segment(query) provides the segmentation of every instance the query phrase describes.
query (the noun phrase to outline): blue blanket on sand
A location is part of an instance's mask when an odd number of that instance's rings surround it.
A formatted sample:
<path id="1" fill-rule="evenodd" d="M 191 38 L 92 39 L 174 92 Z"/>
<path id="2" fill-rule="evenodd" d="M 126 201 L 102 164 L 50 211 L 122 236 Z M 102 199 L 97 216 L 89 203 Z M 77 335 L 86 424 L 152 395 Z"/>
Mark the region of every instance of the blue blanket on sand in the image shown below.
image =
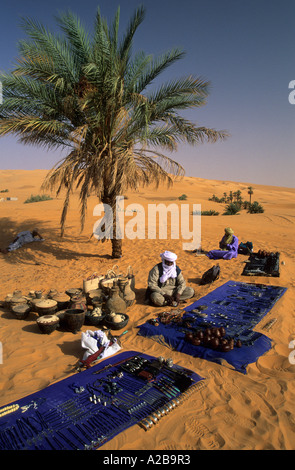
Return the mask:
<path id="1" fill-rule="evenodd" d="M 278 300 L 285 292 L 287 288 L 260 284 L 251 284 L 233 281 L 229 281 L 183 310 L 187 311 L 183 316 L 183 324 L 177 323 L 162 324 L 159 320 L 157 327 L 154 323 L 147 322 L 139 326 L 139 335 L 152 338 L 176 350 L 195 357 L 200 357 L 210 361 L 220 363 L 224 360 L 240 372 L 245 373 L 248 364 L 255 362 L 262 355 L 271 348 L 271 341 L 267 336 L 252 330 L 270 310 Z M 241 347 L 224 352 L 200 345 L 196 346 L 185 340 L 185 335 L 189 330 L 184 326 L 188 320 L 190 324 L 190 331 L 197 329 L 204 329 L 208 327 L 225 327 L 227 336 L 236 340 L 240 339 L 242 343 Z"/>
<path id="2" fill-rule="evenodd" d="M 127 351 L 106 359 L 92 367 L 49 386 L 42 390 L 23 398 L 0 409 L 0 450 L 85 450 L 96 449 L 112 438 L 132 425 L 144 423 L 146 418 L 151 417 L 156 423 L 161 417 L 162 406 L 170 410 L 175 399 L 178 403 L 189 394 L 198 390 L 197 383 L 204 379 L 197 374 L 189 370 L 155 358 L 135 351 Z M 151 418 L 147 422 L 154 424 Z M 150 374 L 154 380 L 149 381 Z M 153 414 L 158 416 L 156 422 Z"/>

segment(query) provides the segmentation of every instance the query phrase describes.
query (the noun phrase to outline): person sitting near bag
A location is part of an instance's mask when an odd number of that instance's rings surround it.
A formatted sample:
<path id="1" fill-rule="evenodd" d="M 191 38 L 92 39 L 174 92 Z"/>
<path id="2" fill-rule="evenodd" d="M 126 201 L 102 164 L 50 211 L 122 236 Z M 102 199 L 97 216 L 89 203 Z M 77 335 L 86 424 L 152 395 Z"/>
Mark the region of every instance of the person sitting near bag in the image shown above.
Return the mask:
<path id="1" fill-rule="evenodd" d="M 153 267 L 150 271 L 148 277 L 148 286 L 146 294 L 146 297 L 148 301 L 157 306 L 171 305 L 176 306 L 182 301 L 192 298 L 194 295 L 194 289 L 186 285 L 185 280 L 180 269 L 176 264 L 177 255 L 169 251 L 166 251 L 160 255 L 162 261 Z"/>
<path id="2" fill-rule="evenodd" d="M 233 228 L 228 227 L 224 229 L 225 233 L 220 242 L 219 245 L 220 250 L 212 250 L 207 253 L 207 256 L 211 259 L 225 259 L 230 260 L 228 259 L 236 258 L 238 254 L 239 240 L 234 234 Z"/>
<path id="3" fill-rule="evenodd" d="M 25 244 L 30 243 L 36 241 L 44 241 L 44 240 L 40 234 L 39 235 L 38 229 L 34 229 L 31 231 L 23 231 L 17 234 L 16 238 L 11 242 L 7 248 L 0 250 L 3 254 L 10 252 L 22 247 Z"/>

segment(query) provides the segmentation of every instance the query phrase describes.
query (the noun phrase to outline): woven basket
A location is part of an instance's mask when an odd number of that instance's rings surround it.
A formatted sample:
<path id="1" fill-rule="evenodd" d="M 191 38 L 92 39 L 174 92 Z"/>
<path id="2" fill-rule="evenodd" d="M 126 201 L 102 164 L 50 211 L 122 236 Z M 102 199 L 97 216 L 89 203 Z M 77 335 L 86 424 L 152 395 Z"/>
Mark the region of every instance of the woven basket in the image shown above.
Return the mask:
<path id="1" fill-rule="evenodd" d="M 43 315 L 36 320 L 36 322 L 42 334 L 51 334 L 59 325 L 59 317 L 55 315 Z"/>
<path id="2" fill-rule="evenodd" d="M 15 317 L 20 320 L 23 320 L 27 318 L 31 310 L 31 309 L 30 305 L 26 304 L 22 304 L 18 305 L 15 305 L 11 307 L 11 309 Z"/>

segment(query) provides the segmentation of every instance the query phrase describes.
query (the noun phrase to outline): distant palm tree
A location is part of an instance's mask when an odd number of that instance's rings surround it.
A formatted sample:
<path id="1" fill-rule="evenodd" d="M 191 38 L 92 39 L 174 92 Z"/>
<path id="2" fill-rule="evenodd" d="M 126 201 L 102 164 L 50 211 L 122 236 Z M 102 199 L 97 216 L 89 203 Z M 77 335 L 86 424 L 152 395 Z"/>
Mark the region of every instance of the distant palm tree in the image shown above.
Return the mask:
<path id="1" fill-rule="evenodd" d="M 251 197 L 253 193 L 253 187 L 250 186 L 246 189 L 248 189 L 248 193 L 250 197 L 250 205 L 251 203 Z"/>
<path id="2" fill-rule="evenodd" d="M 0 107 L 0 136 L 11 134 L 18 135 L 21 143 L 43 146 L 48 149 L 59 148 L 68 149 L 67 156 L 48 173 L 43 185 L 44 189 L 57 189 L 57 195 L 64 188 L 66 192 L 61 218 L 61 234 L 63 236 L 71 192 L 78 187 L 81 206 L 81 231 L 84 226 L 89 195 L 95 193 L 100 201 L 114 208 L 117 195 L 123 195 L 128 188 L 135 189 L 141 184 L 164 183 L 172 184 L 174 175 L 183 175 L 184 171 L 181 165 L 154 148 L 175 151 L 180 141 L 194 145 L 205 141 L 214 142 L 227 136 L 226 132 L 198 126 L 179 115 L 179 111 L 204 105 L 208 94 L 208 82 L 191 76 L 165 83 L 156 89 L 151 85 L 161 72 L 184 56 L 184 52 L 178 49 L 170 51 L 155 59 L 141 52 L 132 56 L 131 49 L 135 32 L 144 19 L 145 9 L 140 6 L 132 17 L 126 31 L 120 41 L 118 37 L 120 11 L 118 10 L 110 27 L 97 10 L 92 40 L 74 13 L 67 13 L 56 18 L 64 36 L 54 35 L 38 22 L 28 19 L 23 20 L 23 27 L 29 38 L 19 42 L 20 56 L 13 72 L 0 76 L 3 87 L 3 103 Z M 116 238 L 116 223 L 114 210 L 114 234 L 112 238 L 112 255 L 119 258 L 122 254 L 122 240 Z"/>

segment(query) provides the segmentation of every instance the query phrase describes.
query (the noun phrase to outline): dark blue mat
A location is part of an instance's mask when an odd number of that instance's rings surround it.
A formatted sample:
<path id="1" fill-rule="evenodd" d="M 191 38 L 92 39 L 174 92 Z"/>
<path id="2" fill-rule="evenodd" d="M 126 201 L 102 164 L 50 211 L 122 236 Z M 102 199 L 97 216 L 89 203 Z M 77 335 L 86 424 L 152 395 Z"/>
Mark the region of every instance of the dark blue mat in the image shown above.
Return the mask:
<path id="1" fill-rule="evenodd" d="M 183 315 L 183 320 L 181 324 L 177 323 L 163 324 L 159 321 L 158 327 L 148 321 L 140 326 L 138 334 L 155 339 L 173 349 L 195 357 L 200 357 L 210 361 L 221 363 L 224 359 L 239 372 L 246 373 L 247 364 L 255 362 L 259 357 L 271 348 L 271 340 L 262 334 L 252 330 L 270 310 L 286 290 L 286 288 L 266 285 L 229 281 L 204 297 L 195 302 L 184 310 L 188 313 Z M 225 352 L 202 346 L 196 346 L 186 341 L 185 336 L 186 332 L 213 327 L 225 327 L 227 337 L 241 340 L 242 347 Z M 187 322 L 191 323 L 189 329 L 185 326 Z M 196 314 L 191 310 L 197 310 Z"/>
<path id="2" fill-rule="evenodd" d="M 181 402 L 182 398 L 196 389 L 203 378 L 189 370 L 134 351 L 128 351 L 104 360 L 99 364 L 56 383 L 38 392 L 25 397 L 6 406 L 19 405 L 17 410 L 0 417 L 0 450 L 77 450 L 96 449 L 130 426 L 138 423 L 147 429 Z"/>

